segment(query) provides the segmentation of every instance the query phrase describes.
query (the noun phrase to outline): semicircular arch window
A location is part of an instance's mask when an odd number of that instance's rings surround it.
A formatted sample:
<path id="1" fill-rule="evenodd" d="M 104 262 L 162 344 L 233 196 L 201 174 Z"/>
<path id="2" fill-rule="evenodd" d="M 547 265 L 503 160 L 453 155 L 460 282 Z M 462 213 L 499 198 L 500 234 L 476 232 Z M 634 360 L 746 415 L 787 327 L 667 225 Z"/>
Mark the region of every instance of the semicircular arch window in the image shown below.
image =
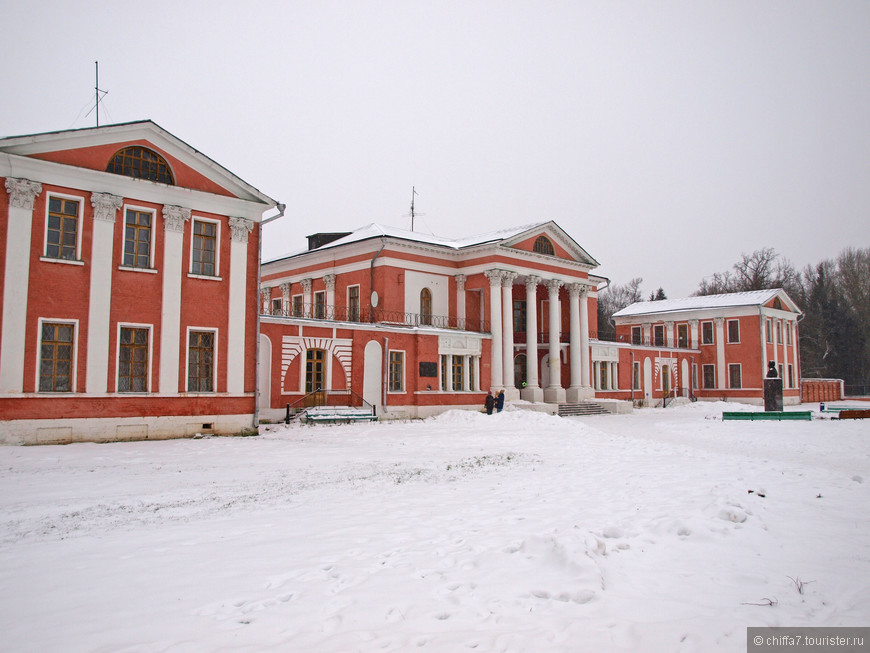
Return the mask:
<path id="1" fill-rule="evenodd" d="M 106 172 L 173 185 L 175 184 L 172 172 L 167 162 L 162 156 L 150 149 L 140 146 L 132 146 L 118 151 L 110 160 Z"/>
<path id="2" fill-rule="evenodd" d="M 551 241 L 547 237 L 543 236 L 539 236 L 535 241 L 533 251 L 539 253 L 547 255 L 555 255 L 554 247 Z"/>

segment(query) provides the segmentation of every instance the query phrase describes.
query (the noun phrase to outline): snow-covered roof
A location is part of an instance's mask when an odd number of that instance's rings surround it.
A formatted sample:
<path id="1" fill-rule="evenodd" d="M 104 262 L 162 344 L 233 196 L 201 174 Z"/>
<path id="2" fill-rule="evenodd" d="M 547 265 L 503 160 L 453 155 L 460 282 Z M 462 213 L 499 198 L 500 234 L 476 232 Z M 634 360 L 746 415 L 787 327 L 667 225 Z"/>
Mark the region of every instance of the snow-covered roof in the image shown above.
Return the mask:
<path id="1" fill-rule="evenodd" d="M 742 292 L 651 301 L 637 302 L 615 313 L 613 318 L 666 313 L 691 310 L 699 310 L 725 308 L 745 306 L 761 306 L 779 296 L 794 306 L 782 289 L 767 289 L 762 290 Z"/>
<path id="2" fill-rule="evenodd" d="M 371 223 L 355 230 L 343 237 L 323 245 L 315 250 L 300 250 L 280 256 L 273 260 L 293 257 L 311 251 L 318 251 L 375 238 L 387 237 L 457 250 L 464 248 L 508 239 L 538 227 L 542 227 L 550 222 L 540 222 L 502 229 L 460 239 L 452 239 L 375 223 Z"/>

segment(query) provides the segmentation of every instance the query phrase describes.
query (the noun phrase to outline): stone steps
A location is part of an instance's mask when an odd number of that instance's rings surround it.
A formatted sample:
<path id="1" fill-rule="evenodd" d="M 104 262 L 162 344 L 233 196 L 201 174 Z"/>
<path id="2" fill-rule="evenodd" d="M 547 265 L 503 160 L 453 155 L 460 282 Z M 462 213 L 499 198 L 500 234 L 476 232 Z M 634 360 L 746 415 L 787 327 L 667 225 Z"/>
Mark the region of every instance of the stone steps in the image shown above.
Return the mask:
<path id="1" fill-rule="evenodd" d="M 608 415 L 612 413 L 599 403 L 590 401 L 583 401 L 585 402 L 560 404 L 558 407 L 558 415 L 561 417 L 579 416 L 596 415 Z"/>

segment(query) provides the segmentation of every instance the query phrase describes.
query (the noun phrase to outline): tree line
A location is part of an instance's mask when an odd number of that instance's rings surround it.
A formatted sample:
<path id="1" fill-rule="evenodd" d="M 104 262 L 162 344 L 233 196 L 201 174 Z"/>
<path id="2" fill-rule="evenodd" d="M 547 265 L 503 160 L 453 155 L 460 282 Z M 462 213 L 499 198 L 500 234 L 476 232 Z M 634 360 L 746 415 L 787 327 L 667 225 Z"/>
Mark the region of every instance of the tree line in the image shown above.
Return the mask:
<path id="1" fill-rule="evenodd" d="M 835 259 L 827 259 L 799 270 L 772 248 L 763 248 L 741 256 L 731 269 L 703 279 L 698 285 L 695 296 L 781 288 L 795 301 L 803 312 L 799 325 L 799 345 L 802 377 L 844 379 L 848 394 L 870 394 L 870 248 L 850 248 L 844 249 Z M 599 339 L 615 339 L 615 330 L 611 318 L 616 311 L 643 299 L 641 291 L 642 278 L 637 277 L 622 285 L 614 284 L 599 293 L 598 304 Z M 666 298 L 665 292 L 660 288 L 647 298 L 652 301 Z"/>

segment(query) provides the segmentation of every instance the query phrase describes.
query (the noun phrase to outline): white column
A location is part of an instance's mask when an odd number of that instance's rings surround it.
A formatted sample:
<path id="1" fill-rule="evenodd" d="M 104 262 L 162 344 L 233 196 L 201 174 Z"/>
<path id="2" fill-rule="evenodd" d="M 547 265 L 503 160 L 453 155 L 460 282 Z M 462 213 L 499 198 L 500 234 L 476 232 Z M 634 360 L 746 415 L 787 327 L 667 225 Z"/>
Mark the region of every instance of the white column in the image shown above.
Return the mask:
<path id="1" fill-rule="evenodd" d="M 514 342 L 513 319 L 513 303 L 512 294 L 513 282 L 518 274 L 514 272 L 505 271 L 502 276 L 503 348 L 503 386 L 505 390 L 505 396 L 507 400 L 514 400 L 519 398 L 519 392 L 515 386 Z"/>
<path id="2" fill-rule="evenodd" d="M 495 390 L 500 389 L 503 379 L 502 358 L 503 354 L 502 343 L 502 323 L 501 292 L 500 288 L 502 272 L 498 270 L 488 270 L 484 273 L 490 283 L 490 314 L 491 344 L 491 376 L 490 389 Z"/>
<path id="3" fill-rule="evenodd" d="M 714 318 L 715 326 L 715 334 L 717 357 L 717 389 L 721 390 L 726 388 L 727 371 L 725 361 L 725 346 L 724 323 L 724 318 L 720 317 Z"/>
<path id="4" fill-rule="evenodd" d="M 618 381 L 618 362 L 612 362 L 611 365 L 610 375 L 611 389 L 614 390 L 619 390 Z"/>
<path id="5" fill-rule="evenodd" d="M 280 284 L 280 288 L 282 293 L 282 311 L 283 315 L 288 316 L 291 314 L 291 283 L 285 282 Z"/>
<path id="6" fill-rule="evenodd" d="M 672 348 L 674 347 L 674 322 L 672 321 L 665 322 L 666 342 L 667 347 Z"/>
<path id="7" fill-rule="evenodd" d="M 566 392 L 566 401 L 574 403 L 580 401 L 582 384 L 582 354 L 580 312 L 580 297 L 582 285 L 578 283 L 572 283 L 567 286 L 569 297 L 569 350 L 570 384 Z"/>
<path id="8" fill-rule="evenodd" d="M 698 349 L 699 345 L 699 320 L 690 320 L 689 323 L 690 328 L 691 348 L 694 349 Z"/>
<path id="9" fill-rule="evenodd" d="M 538 368 L 538 345 L 537 340 L 538 332 L 537 309 L 537 287 L 540 281 L 539 277 L 532 275 L 528 275 L 525 280 L 526 292 L 526 351 L 527 369 L 526 386 L 521 393 L 522 399 L 533 402 L 543 402 L 543 391 L 540 387 Z"/>
<path id="10" fill-rule="evenodd" d="M 307 278 L 300 281 L 303 289 L 303 317 L 309 318 L 312 317 L 312 307 L 313 303 L 312 286 L 312 278 Z"/>
<path id="11" fill-rule="evenodd" d="M 590 398 L 594 396 L 591 386 L 590 379 L 590 355 L 589 332 L 588 289 L 589 288 L 584 286 L 580 294 L 580 337 L 581 359 L 581 384 L 583 388 L 582 396 L 586 398 Z"/>
<path id="12" fill-rule="evenodd" d="M 113 259 L 114 228 L 117 211 L 123 204 L 123 198 L 112 194 L 92 192 L 91 202 L 94 209 L 88 318 L 86 374 L 86 393 L 108 393 L 111 290 Z"/>
<path id="13" fill-rule="evenodd" d="M 325 315 L 328 320 L 331 316 L 334 320 L 336 314 L 335 309 L 335 288 L 336 274 L 328 274 L 323 277 L 326 290 L 326 296 L 325 301 L 326 305 L 324 309 Z"/>
<path id="14" fill-rule="evenodd" d="M 556 279 L 552 279 L 547 282 L 549 294 L 549 354 L 550 378 L 549 384 L 544 393 L 544 400 L 549 403 L 563 403 L 565 399 L 565 391 L 561 384 L 560 337 L 561 318 L 560 313 L 559 292 L 562 282 Z"/>
<path id="15" fill-rule="evenodd" d="M 2 314 L 2 339 L 0 343 L 0 393 L 23 393 L 24 367 L 24 353 L 27 333 L 26 326 L 34 200 L 42 191 L 41 184 L 25 179 L 7 177 L 5 183 L 9 198 Z"/>
<path id="16" fill-rule="evenodd" d="M 651 323 L 642 323 L 642 336 L 643 344 L 648 345 L 652 345 L 651 330 Z"/>
<path id="17" fill-rule="evenodd" d="M 230 255 L 229 320 L 227 341 L 227 368 L 226 391 L 232 394 L 243 394 L 245 390 L 246 319 L 247 313 L 246 287 L 248 256 L 248 237 L 254 225 L 253 221 L 239 217 L 229 217 L 229 224 L 231 232 Z"/>
<path id="18" fill-rule="evenodd" d="M 181 284 L 184 271 L 183 235 L 185 222 L 191 219 L 191 209 L 166 204 L 163 208 L 164 229 L 163 300 L 161 309 L 160 346 L 160 374 L 159 385 L 161 394 L 177 394 L 179 390 L 179 369 L 180 341 L 187 336 L 181 333 Z M 186 388 L 186 382 L 181 386 Z"/>
<path id="19" fill-rule="evenodd" d="M 466 329 L 466 295 L 465 291 L 466 275 L 462 274 L 456 274 L 454 277 L 456 282 L 457 296 L 457 328 L 462 329 Z"/>

